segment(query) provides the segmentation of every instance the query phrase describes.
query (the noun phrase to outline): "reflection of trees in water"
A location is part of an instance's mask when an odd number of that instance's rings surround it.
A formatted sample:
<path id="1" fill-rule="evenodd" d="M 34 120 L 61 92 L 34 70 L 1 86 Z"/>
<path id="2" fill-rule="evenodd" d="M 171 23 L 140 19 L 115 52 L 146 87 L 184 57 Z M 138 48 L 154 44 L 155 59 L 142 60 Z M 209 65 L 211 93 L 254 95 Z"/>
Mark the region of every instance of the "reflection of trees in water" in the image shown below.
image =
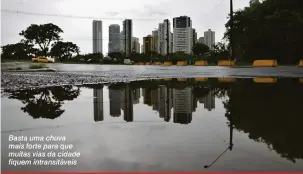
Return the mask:
<path id="1" fill-rule="evenodd" d="M 267 144 L 269 148 L 274 150 L 283 157 L 295 162 L 295 159 L 303 159 L 303 140 L 301 136 L 303 132 L 303 112 L 302 108 L 303 94 L 303 86 L 301 86 L 290 81 L 283 81 L 278 84 L 254 84 L 250 82 L 244 81 L 237 83 L 231 89 L 229 96 L 230 99 L 223 104 L 226 109 L 226 116 L 232 115 L 233 123 L 236 129 L 249 133 L 249 138 L 258 142 L 262 142 Z"/>
<path id="2" fill-rule="evenodd" d="M 31 89 L 16 91 L 5 91 L 10 93 L 9 99 L 16 99 L 21 101 L 25 106 L 21 108 L 22 111 L 27 113 L 35 119 L 41 118 L 54 119 L 60 116 L 64 111 L 61 107 L 64 103 L 65 99 L 66 100 L 70 101 L 78 97 L 80 93 L 80 89 L 78 87 L 68 86 L 56 86 L 58 87 L 53 87 L 37 89 Z"/>

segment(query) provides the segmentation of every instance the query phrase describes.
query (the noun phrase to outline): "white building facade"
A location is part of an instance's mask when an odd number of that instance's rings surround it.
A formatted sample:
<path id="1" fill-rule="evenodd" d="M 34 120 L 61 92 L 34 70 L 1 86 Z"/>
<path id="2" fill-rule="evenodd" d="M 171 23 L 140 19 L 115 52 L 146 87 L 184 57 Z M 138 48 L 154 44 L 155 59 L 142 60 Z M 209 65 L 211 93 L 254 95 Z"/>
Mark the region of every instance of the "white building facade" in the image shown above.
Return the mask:
<path id="1" fill-rule="evenodd" d="M 210 28 L 209 30 L 204 32 L 204 38 L 205 44 L 211 49 L 209 50 L 213 50 L 213 46 L 215 43 L 215 33 L 213 30 L 212 32 Z"/>
<path id="2" fill-rule="evenodd" d="M 93 19 L 93 24 L 92 29 L 93 29 L 92 33 L 93 37 L 92 36 L 93 40 L 93 53 L 103 53 L 103 46 L 102 25 L 102 21 L 94 20 Z"/>
<path id="3" fill-rule="evenodd" d="M 189 16 L 181 16 L 179 17 L 173 18 L 173 52 L 185 52 L 183 53 L 191 54 L 192 52 L 193 43 L 192 30 L 192 22 Z"/>

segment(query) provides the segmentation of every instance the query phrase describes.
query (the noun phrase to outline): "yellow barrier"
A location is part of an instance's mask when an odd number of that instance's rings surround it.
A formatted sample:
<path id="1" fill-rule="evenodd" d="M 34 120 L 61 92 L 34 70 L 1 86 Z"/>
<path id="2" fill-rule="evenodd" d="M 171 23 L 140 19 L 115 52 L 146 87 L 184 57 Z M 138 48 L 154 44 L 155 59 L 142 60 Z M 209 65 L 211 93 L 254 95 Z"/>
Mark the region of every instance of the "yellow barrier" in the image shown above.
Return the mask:
<path id="1" fill-rule="evenodd" d="M 145 66 L 146 65 L 152 65 L 154 63 L 150 62 L 146 62 Z"/>
<path id="2" fill-rule="evenodd" d="M 300 78 L 299 81 L 301 83 L 303 83 L 303 78 Z"/>
<path id="3" fill-rule="evenodd" d="M 157 65 L 161 65 L 161 62 L 155 62 L 152 64 Z"/>
<path id="4" fill-rule="evenodd" d="M 164 64 L 162 65 L 167 66 L 171 66 L 172 64 L 172 62 L 164 62 Z"/>
<path id="5" fill-rule="evenodd" d="M 177 66 L 186 66 L 187 65 L 187 61 L 178 61 L 177 64 Z"/>
<path id="6" fill-rule="evenodd" d="M 221 82 L 232 82 L 236 81 L 236 78 L 226 77 L 225 77 L 218 78 L 218 81 Z"/>
<path id="7" fill-rule="evenodd" d="M 221 60 L 218 62 L 218 66 L 234 66 L 235 64 L 235 62 L 234 61 L 226 60 Z"/>
<path id="8" fill-rule="evenodd" d="M 177 78 L 177 81 L 187 81 L 187 78 Z"/>
<path id="9" fill-rule="evenodd" d="M 142 65 L 139 63 L 135 63 L 135 65 Z"/>
<path id="10" fill-rule="evenodd" d="M 278 65 L 276 60 L 255 60 L 253 63 L 253 67 L 277 67 Z"/>
<path id="11" fill-rule="evenodd" d="M 206 61 L 196 61 L 195 64 L 195 66 L 208 66 L 208 62 Z"/>
<path id="12" fill-rule="evenodd" d="M 196 76 L 195 81 L 207 81 L 209 79 L 205 77 L 197 77 Z"/>
<path id="13" fill-rule="evenodd" d="M 171 78 L 165 78 L 164 81 L 171 81 L 173 79 Z"/>
<path id="14" fill-rule="evenodd" d="M 277 81 L 277 79 L 275 78 L 270 78 L 258 77 L 260 78 L 257 77 L 252 79 L 254 80 L 253 81 L 256 83 L 276 83 Z"/>
<path id="15" fill-rule="evenodd" d="M 300 60 L 299 65 L 299 67 L 303 67 L 303 60 Z"/>

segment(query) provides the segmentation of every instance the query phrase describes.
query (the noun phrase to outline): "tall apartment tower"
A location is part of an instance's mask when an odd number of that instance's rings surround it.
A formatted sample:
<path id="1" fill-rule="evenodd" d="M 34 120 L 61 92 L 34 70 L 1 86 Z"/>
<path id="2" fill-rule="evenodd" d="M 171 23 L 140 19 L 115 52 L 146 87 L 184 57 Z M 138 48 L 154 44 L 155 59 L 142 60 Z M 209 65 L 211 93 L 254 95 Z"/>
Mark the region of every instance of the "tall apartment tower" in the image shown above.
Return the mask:
<path id="1" fill-rule="evenodd" d="M 143 37 L 143 41 L 144 53 L 150 53 L 155 52 L 155 38 L 153 36 L 149 35 L 145 37 Z"/>
<path id="2" fill-rule="evenodd" d="M 170 44 L 171 44 L 170 40 L 172 39 L 171 36 L 171 25 L 169 20 L 167 19 L 165 19 L 164 22 L 159 24 L 158 33 L 158 42 L 157 49 L 159 53 L 159 54 L 163 55 L 167 55 L 167 50 L 170 51 Z M 167 40 L 168 37 L 168 42 Z"/>
<path id="3" fill-rule="evenodd" d="M 119 52 L 120 50 L 120 38 L 121 40 L 120 31 L 120 26 L 117 24 L 113 24 L 109 26 L 109 36 L 108 51 L 109 53 L 114 52 Z"/>
<path id="4" fill-rule="evenodd" d="M 158 53 L 159 53 L 158 48 L 158 30 L 154 30 L 153 32 L 152 30 L 152 36 L 154 39 L 154 48 L 155 50 L 154 51 Z"/>
<path id="5" fill-rule="evenodd" d="M 173 18 L 173 52 L 184 52 L 188 54 L 192 53 L 192 49 L 193 43 L 192 38 L 193 40 L 192 33 L 192 22 L 189 16 L 181 16 L 179 17 Z"/>
<path id="6" fill-rule="evenodd" d="M 140 47 L 139 38 L 135 37 L 132 37 L 131 48 L 133 49 L 131 51 L 133 52 L 140 53 Z"/>
<path id="7" fill-rule="evenodd" d="M 132 43 L 133 31 L 133 27 L 132 20 L 131 19 L 127 19 L 123 21 L 123 31 L 121 33 L 121 43 L 122 41 L 121 47 L 122 45 L 121 51 L 128 57 L 132 51 Z"/>
<path id="8" fill-rule="evenodd" d="M 210 28 L 209 30 L 204 32 L 204 38 L 205 44 L 211 49 L 209 50 L 213 50 L 213 46 L 215 43 L 215 33 L 213 30 L 212 32 Z"/>
<path id="9" fill-rule="evenodd" d="M 94 20 L 93 21 L 93 27 L 92 25 L 93 31 L 92 30 L 93 38 L 93 53 L 103 53 L 103 46 L 102 41 L 103 43 L 102 34 L 102 21 Z"/>
<path id="10" fill-rule="evenodd" d="M 195 29 L 193 27 L 192 30 L 192 37 L 193 45 L 194 45 L 198 42 L 197 39 L 198 41 L 197 37 L 197 33 Z"/>

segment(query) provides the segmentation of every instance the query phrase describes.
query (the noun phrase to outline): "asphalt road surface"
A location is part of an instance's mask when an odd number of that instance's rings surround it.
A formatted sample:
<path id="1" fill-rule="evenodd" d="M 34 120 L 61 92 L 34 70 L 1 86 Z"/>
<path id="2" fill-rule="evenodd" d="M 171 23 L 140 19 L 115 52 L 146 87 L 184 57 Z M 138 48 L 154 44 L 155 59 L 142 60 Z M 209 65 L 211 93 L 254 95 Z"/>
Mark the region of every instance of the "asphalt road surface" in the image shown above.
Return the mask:
<path id="1" fill-rule="evenodd" d="M 76 64 L 50 64 L 48 67 L 56 69 L 61 72 L 83 73 L 88 74 L 92 74 L 105 73 L 110 75 L 114 75 L 118 74 L 123 75 L 128 75 L 138 77 L 177 77 L 181 76 L 192 77 L 200 76 L 207 77 L 254 77 L 258 76 L 273 77 L 303 77 L 303 68 L 297 67 L 287 67 L 269 68 L 235 67 L 236 68 L 224 67 L 210 66 L 206 67 L 198 66 L 155 66 L 131 65 L 133 66 L 125 65 L 98 65 Z"/>
<path id="2" fill-rule="evenodd" d="M 2 72 L 1 87 L 5 89 L 10 88 L 19 88 L 38 87 L 71 84 L 69 85 L 80 84 L 91 84 L 111 82 L 121 82 L 138 80 L 156 78 L 166 78 L 189 77 L 235 77 L 240 78 L 263 77 L 290 77 L 303 78 L 303 68 L 295 67 L 260 68 L 244 67 L 223 67 L 211 66 L 205 67 L 199 66 L 156 66 L 122 65 L 105 65 L 71 64 L 64 64 L 56 63 L 54 64 L 48 64 L 49 67 L 58 70 L 58 72 Z M 25 67 L 29 65 L 25 64 L 22 64 L 18 64 L 19 67 Z"/>

